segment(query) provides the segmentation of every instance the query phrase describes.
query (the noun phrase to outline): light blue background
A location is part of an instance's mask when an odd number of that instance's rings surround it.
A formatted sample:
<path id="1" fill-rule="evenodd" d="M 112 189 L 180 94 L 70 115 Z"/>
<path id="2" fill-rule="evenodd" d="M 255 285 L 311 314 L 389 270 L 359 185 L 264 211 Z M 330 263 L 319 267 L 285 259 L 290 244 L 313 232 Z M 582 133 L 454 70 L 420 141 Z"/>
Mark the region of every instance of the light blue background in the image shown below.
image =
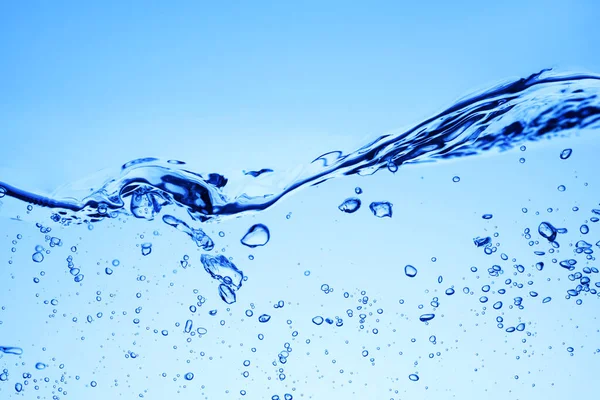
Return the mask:
<path id="1" fill-rule="evenodd" d="M 600 33 L 597 21 L 599 7 L 596 1 L 509 1 L 497 2 L 460 1 L 406 2 L 385 1 L 361 4 L 347 1 L 311 2 L 230 2 L 221 6 L 205 2 L 106 2 L 92 6 L 91 2 L 1 2 L 0 7 L 0 134 L 3 138 L 0 165 L 26 171 L 20 180 L 33 188 L 51 191 L 59 184 L 138 157 L 154 156 L 184 159 L 204 171 L 296 165 L 312 160 L 317 154 L 334 149 L 351 150 L 374 136 L 417 122 L 447 106 L 468 92 L 511 77 L 523 77 L 547 67 L 600 71 L 600 55 L 595 51 Z"/>

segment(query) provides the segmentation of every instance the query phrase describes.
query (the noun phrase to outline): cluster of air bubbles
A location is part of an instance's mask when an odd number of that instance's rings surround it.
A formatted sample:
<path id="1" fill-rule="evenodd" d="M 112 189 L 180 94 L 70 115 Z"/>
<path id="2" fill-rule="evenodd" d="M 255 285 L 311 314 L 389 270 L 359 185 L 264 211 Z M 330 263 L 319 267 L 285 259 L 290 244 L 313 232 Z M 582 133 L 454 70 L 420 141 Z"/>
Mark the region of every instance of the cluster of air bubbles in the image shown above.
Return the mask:
<path id="1" fill-rule="evenodd" d="M 228 260 L 225 256 L 221 255 L 215 257 L 204 253 L 201 257 L 201 262 L 203 265 L 206 272 L 214 279 L 218 280 L 220 283 L 218 290 L 219 295 L 224 302 L 228 304 L 232 304 L 236 302 L 236 291 L 241 288 L 244 277 L 243 272 L 236 267 L 232 262 Z"/>

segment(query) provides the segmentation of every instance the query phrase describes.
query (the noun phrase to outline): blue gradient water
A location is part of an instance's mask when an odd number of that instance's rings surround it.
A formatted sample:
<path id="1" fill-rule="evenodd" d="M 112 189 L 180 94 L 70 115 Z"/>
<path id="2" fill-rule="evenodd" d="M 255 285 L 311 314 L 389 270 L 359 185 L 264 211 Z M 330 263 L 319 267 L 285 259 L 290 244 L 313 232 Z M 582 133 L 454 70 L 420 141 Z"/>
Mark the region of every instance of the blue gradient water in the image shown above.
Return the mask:
<path id="1" fill-rule="evenodd" d="M 228 175 L 217 170 L 195 171 L 182 161 L 143 158 L 65 186 L 51 194 L 21 189 L 19 183 L 3 175 L 0 183 L 3 267 L 0 271 L 3 290 L 0 299 L 0 393 L 2 398 L 184 398 L 231 399 L 370 398 L 558 398 L 571 396 L 575 382 L 594 382 L 600 349 L 598 319 L 600 280 L 595 256 L 600 240 L 595 228 L 600 218 L 600 194 L 597 170 L 600 78 L 596 75 L 543 72 L 465 97 L 448 109 L 404 131 L 382 136 L 347 154 L 335 149 L 286 172 L 272 165 Z"/>

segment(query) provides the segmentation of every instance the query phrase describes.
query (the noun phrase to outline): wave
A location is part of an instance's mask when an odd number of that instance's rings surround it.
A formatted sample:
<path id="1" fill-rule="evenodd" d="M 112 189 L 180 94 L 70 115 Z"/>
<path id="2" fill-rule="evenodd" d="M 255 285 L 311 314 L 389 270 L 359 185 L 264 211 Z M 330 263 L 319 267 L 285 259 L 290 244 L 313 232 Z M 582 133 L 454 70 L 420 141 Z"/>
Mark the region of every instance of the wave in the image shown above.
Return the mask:
<path id="1" fill-rule="evenodd" d="M 78 223 L 90 223 L 124 214 L 151 220 L 161 213 L 165 206 L 172 205 L 182 207 L 192 220 L 203 222 L 266 209 L 288 194 L 308 185 L 316 185 L 333 178 L 348 175 L 369 175 L 385 167 L 395 172 L 402 165 L 470 156 L 494 150 L 503 151 L 527 141 L 534 141 L 566 134 L 575 129 L 597 129 L 600 125 L 600 74 L 556 74 L 549 70 L 544 70 L 526 78 L 515 80 L 466 97 L 445 110 L 405 131 L 381 136 L 348 154 L 337 151 L 325 153 L 298 169 L 301 173 L 293 178 L 266 168 L 256 171 L 244 171 L 238 179 L 231 180 L 218 173 L 201 174 L 187 169 L 186 162 L 153 158 L 138 159 L 125 163 L 118 172 L 101 180 L 97 177 L 66 186 L 50 197 L 19 189 L 17 185 L 0 181 L 0 197 L 8 196 L 36 205 L 55 209 L 52 219 L 63 224 Z M 202 231 L 191 228 L 185 222 L 170 215 L 162 215 L 163 221 L 189 234 L 200 247 L 211 247 Z M 250 195 L 247 181 L 258 182 L 279 181 L 280 185 L 263 185 L 259 194 Z M 84 191 L 75 189 L 78 185 L 94 189 Z"/>

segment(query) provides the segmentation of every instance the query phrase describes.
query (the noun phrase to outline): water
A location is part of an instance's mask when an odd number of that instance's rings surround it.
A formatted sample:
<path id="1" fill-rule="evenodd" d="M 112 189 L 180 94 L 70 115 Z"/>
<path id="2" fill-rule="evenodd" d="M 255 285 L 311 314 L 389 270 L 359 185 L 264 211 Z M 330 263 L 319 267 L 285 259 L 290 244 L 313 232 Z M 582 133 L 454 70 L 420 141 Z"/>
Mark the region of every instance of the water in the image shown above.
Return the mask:
<path id="1" fill-rule="evenodd" d="M 0 398 L 194 398 L 221 399 L 380 398 L 384 399 L 461 397 L 530 398 L 571 396 L 574 381 L 593 381 L 600 351 L 598 321 L 600 280 L 595 256 L 600 242 L 597 231 L 600 196 L 597 168 L 600 78 L 588 75 L 554 75 L 548 71 L 471 96 L 405 132 L 382 136 L 352 153 L 328 152 L 302 167 L 300 175 L 291 176 L 269 168 L 228 176 L 190 171 L 182 161 L 146 158 L 129 162 L 116 171 L 107 171 L 103 180 L 86 180 L 66 186 L 51 195 L 23 191 L 6 175 L 0 183 L 3 264 L 0 303 Z"/>

